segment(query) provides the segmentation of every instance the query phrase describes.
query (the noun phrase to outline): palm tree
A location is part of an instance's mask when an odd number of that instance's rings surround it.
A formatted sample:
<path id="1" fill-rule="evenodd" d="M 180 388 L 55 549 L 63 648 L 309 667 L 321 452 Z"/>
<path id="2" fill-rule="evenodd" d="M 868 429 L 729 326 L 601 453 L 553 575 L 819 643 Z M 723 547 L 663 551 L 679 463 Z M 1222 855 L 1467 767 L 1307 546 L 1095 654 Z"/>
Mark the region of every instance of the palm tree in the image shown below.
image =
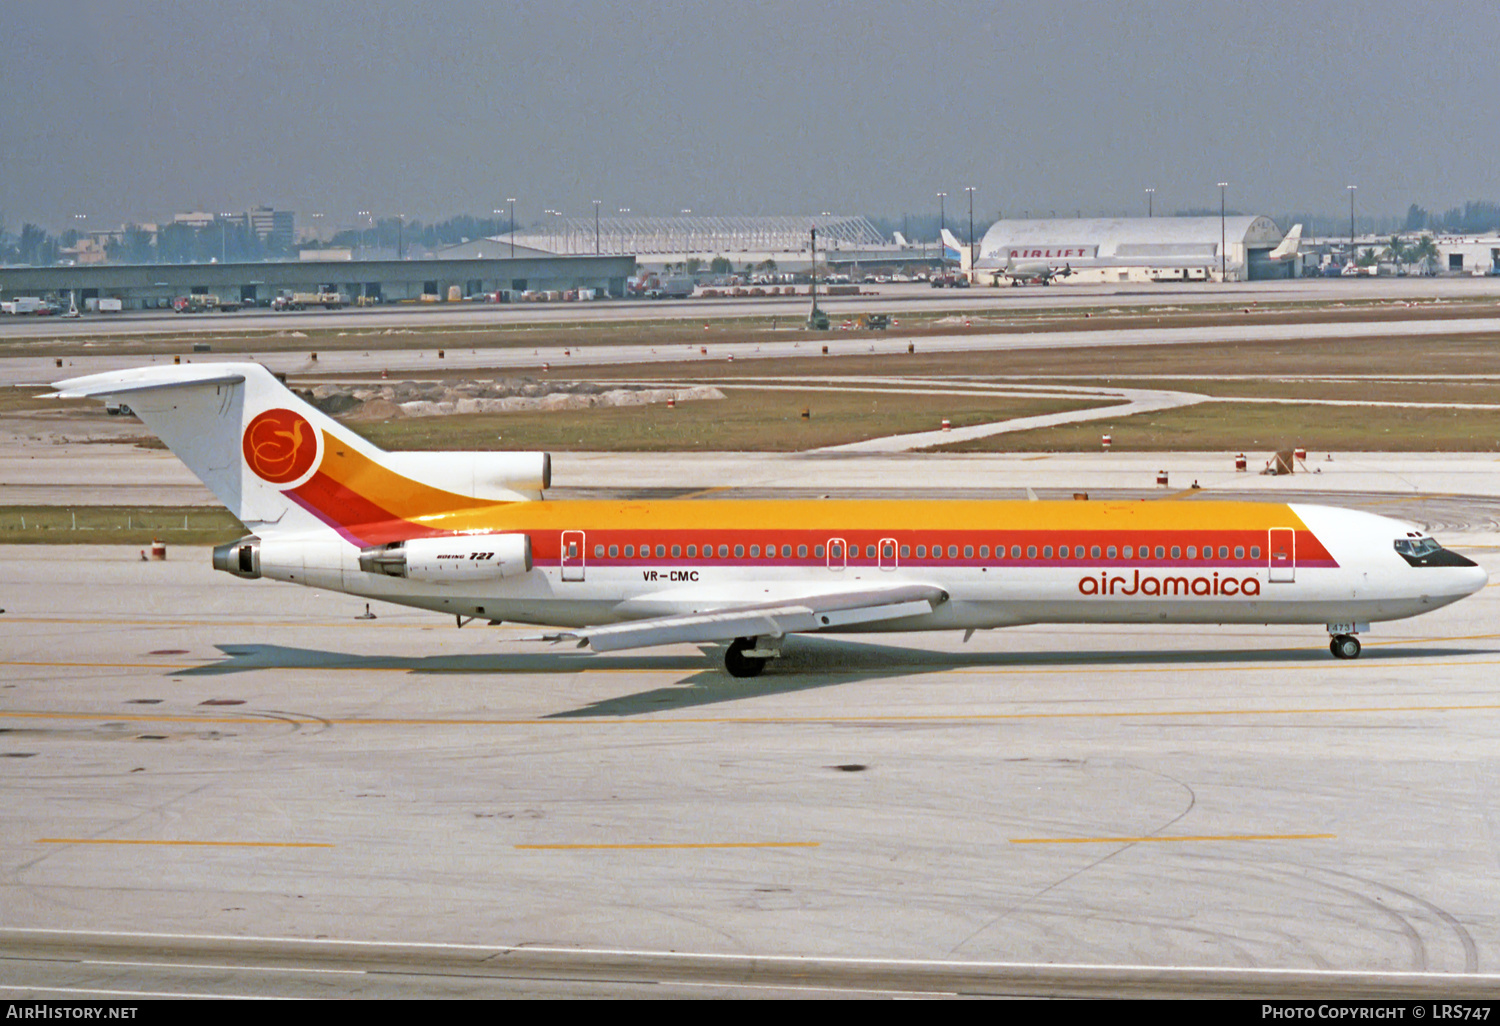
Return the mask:
<path id="1" fill-rule="evenodd" d="M 1439 257 L 1439 251 L 1432 237 L 1424 234 L 1416 244 L 1407 251 L 1408 259 L 1418 267 L 1420 274 L 1432 274 Z"/>
<path id="2" fill-rule="evenodd" d="M 1398 275 L 1402 273 L 1402 266 L 1408 254 L 1408 249 L 1398 235 L 1392 235 L 1388 245 L 1381 257 L 1395 264 Z"/>

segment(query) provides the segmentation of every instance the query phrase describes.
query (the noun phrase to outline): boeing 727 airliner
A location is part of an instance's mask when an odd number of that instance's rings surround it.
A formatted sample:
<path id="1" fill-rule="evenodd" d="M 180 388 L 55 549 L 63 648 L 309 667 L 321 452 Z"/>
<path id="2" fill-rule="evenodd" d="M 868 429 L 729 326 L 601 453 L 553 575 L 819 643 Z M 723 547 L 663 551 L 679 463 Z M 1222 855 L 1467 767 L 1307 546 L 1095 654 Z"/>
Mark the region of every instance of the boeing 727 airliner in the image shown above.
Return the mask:
<path id="1" fill-rule="evenodd" d="M 689 642 L 726 642 L 725 668 L 734 676 L 755 676 L 778 654 L 785 635 L 806 632 L 976 630 L 1032 623 L 1326 624 L 1334 657 L 1355 659 L 1368 623 L 1414 616 L 1459 600 L 1486 585 L 1486 571 L 1405 523 L 1361 512 L 1296 504 L 1205 502 L 790 501 L 542 501 L 551 461 L 544 453 L 384 452 L 296 397 L 260 364 L 225 364 L 141 368 L 69 379 L 54 386 L 61 396 L 123 400 L 254 534 L 214 550 L 214 567 L 243 578 L 269 578 L 476 619 L 543 625 L 556 630 L 548 637 L 606 651 Z"/>

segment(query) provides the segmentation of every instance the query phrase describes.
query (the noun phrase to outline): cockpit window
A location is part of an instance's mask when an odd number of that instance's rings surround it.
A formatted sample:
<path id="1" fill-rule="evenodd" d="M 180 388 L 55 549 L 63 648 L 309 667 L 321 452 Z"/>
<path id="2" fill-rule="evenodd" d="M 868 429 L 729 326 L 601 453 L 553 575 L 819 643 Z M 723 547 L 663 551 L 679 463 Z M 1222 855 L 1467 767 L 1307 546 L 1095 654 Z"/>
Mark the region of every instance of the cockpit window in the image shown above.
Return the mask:
<path id="1" fill-rule="evenodd" d="M 1404 538 L 1394 541 L 1395 550 L 1401 555 L 1418 558 L 1430 555 L 1440 550 L 1441 546 L 1432 538 Z"/>
<path id="2" fill-rule="evenodd" d="M 1434 538 L 1408 537 L 1395 540 L 1394 545 L 1395 551 L 1412 567 L 1472 567 L 1477 565 L 1465 557 L 1444 548 Z"/>

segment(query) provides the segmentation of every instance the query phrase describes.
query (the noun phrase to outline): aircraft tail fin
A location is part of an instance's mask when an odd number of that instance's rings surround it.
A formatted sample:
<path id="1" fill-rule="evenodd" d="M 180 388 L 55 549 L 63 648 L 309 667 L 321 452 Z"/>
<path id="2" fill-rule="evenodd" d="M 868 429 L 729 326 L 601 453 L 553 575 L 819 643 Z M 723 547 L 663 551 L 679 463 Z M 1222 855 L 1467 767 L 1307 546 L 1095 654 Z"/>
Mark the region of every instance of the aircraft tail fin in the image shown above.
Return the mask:
<path id="1" fill-rule="evenodd" d="M 910 248 L 910 244 L 902 232 L 895 232 L 893 235 L 893 240 L 896 246 L 903 248 Z"/>
<path id="2" fill-rule="evenodd" d="M 962 270 L 966 273 L 971 270 L 971 252 L 970 247 L 961 242 L 950 230 L 945 228 L 941 231 L 944 254 L 946 259 L 959 262 Z"/>
<path id="3" fill-rule="evenodd" d="M 430 515 L 495 502 L 540 498 L 550 476 L 550 457 L 541 453 L 395 453 L 383 451 L 295 395 L 264 367 L 250 362 L 136 368 L 69 379 L 54 384 L 59 396 L 121 399 L 179 457 L 248 528 L 260 534 L 330 528 L 357 545 L 437 533 L 420 525 Z"/>
<path id="4" fill-rule="evenodd" d="M 1300 223 L 1293 226 L 1278 246 L 1270 252 L 1269 258 L 1273 260 L 1285 260 L 1296 256 L 1299 250 L 1303 227 Z"/>

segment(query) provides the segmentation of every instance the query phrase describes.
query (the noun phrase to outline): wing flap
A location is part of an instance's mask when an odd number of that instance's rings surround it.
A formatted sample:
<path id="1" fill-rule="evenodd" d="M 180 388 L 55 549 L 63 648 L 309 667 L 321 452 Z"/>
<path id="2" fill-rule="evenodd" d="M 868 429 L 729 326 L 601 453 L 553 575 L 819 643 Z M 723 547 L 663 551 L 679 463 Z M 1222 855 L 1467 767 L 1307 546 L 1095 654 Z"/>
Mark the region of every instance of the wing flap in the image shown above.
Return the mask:
<path id="1" fill-rule="evenodd" d="M 927 615 L 949 596 L 938 587 L 914 585 L 857 592 L 812 594 L 781 604 L 747 606 L 632 621 L 600 627 L 547 635 L 545 641 L 576 640 L 600 652 L 682 643 L 725 641 L 743 637 L 780 638 L 788 634 Z"/>

